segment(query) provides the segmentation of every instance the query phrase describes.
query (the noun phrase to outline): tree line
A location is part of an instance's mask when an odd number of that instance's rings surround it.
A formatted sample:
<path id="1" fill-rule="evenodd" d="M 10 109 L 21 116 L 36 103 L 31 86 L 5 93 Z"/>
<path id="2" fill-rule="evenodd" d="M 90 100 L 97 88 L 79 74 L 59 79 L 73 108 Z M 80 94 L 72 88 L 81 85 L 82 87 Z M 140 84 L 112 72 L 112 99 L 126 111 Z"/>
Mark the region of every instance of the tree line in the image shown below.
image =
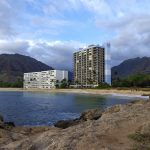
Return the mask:
<path id="1" fill-rule="evenodd" d="M 112 86 L 115 87 L 150 87 L 150 75 L 148 74 L 134 74 L 136 75 L 131 75 L 126 78 L 121 78 L 123 79 L 118 78 L 114 80 L 113 79 Z"/>
<path id="2" fill-rule="evenodd" d="M 111 86 L 106 83 L 99 84 L 99 86 L 95 88 L 100 89 L 115 87 L 144 87 L 142 88 L 146 87 L 150 87 L 150 74 L 134 74 L 136 75 L 131 75 L 126 78 L 118 78 L 112 81 L 112 86 Z M 0 81 L 0 87 L 11 87 L 22 88 L 23 86 L 23 80 L 18 79 L 16 82 L 4 82 Z M 66 79 L 63 79 L 61 82 L 57 80 L 56 83 L 56 88 L 68 88 L 71 83 L 70 79 L 68 82 Z M 91 81 L 90 84 L 92 84 Z"/>
<path id="3" fill-rule="evenodd" d="M 15 82 L 2 82 L 1 80 L 0 85 L 0 87 L 9 87 L 12 88 L 10 87 L 14 88 L 16 87 L 17 88 L 22 88 L 23 86 L 23 81 L 21 80 L 19 80 Z"/>

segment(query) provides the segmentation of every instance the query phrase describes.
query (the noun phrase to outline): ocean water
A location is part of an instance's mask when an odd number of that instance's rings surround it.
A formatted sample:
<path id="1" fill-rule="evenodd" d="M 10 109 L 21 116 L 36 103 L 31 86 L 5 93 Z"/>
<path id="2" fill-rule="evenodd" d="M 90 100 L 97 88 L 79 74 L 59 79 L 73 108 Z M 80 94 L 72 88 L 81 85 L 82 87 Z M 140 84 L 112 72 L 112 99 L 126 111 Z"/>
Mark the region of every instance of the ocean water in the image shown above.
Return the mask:
<path id="1" fill-rule="evenodd" d="M 59 120 L 63 120 L 76 118 L 80 116 L 80 113 L 87 109 L 96 108 L 100 108 L 104 109 L 104 108 L 117 104 L 121 104 L 126 103 L 134 99 L 140 99 L 137 97 L 131 97 L 112 95 L 104 95 L 104 96 L 88 94 L 63 93 L 46 93 L 26 92 L 0 92 L 0 115 L 4 116 L 5 121 L 11 121 L 15 123 L 15 124 L 19 126 L 46 125 L 51 125 L 57 121 Z"/>

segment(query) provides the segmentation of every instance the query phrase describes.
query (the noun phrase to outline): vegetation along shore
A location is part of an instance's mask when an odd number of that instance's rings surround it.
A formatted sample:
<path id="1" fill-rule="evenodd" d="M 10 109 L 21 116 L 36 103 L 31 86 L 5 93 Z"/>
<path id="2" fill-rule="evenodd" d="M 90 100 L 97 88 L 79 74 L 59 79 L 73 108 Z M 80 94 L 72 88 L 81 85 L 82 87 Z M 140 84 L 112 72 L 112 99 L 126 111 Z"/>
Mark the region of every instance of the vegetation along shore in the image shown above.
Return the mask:
<path id="1" fill-rule="evenodd" d="M 0 91 L 7 91 L 5 92 L 10 91 L 15 91 L 19 92 L 17 91 L 32 92 L 48 92 L 53 93 L 51 92 L 57 93 L 61 92 L 60 93 L 64 92 L 65 93 L 69 93 L 90 94 L 106 95 L 109 94 L 121 94 L 127 96 L 135 96 L 150 95 L 150 89 L 148 88 L 121 88 L 117 89 L 113 88 L 107 89 L 50 89 L 52 90 L 44 89 L 31 89 L 15 88 L 0 88 Z"/>

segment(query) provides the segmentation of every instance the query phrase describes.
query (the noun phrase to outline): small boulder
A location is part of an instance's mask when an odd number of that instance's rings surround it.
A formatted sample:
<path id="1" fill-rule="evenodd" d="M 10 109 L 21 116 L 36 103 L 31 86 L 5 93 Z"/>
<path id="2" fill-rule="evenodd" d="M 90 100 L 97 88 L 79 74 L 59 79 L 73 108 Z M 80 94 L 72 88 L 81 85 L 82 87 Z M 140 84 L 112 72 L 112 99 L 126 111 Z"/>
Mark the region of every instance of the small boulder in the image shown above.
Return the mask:
<path id="1" fill-rule="evenodd" d="M 54 126 L 60 128 L 64 129 L 69 127 L 72 126 L 76 125 L 81 122 L 80 121 L 79 119 L 75 119 L 73 120 L 61 120 L 55 123 Z"/>
<path id="2" fill-rule="evenodd" d="M 119 112 L 121 109 L 122 105 L 117 105 L 110 107 L 105 110 L 104 114 L 110 114 Z"/>
<path id="3" fill-rule="evenodd" d="M 4 120 L 4 119 L 0 114 L 0 122 L 3 122 Z"/>
<path id="4" fill-rule="evenodd" d="M 86 111 L 85 111 L 81 114 L 80 119 L 85 120 L 83 121 L 91 120 L 95 120 L 99 119 L 102 115 L 103 111 L 99 109 L 90 109 Z"/>
<path id="5" fill-rule="evenodd" d="M 86 111 L 85 111 L 81 114 L 80 118 L 75 119 L 71 120 L 61 120 L 55 123 L 54 126 L 60 128 L 64 129 L 69 127 L 72 126 L 73 126 L 88 120 L 95 120 L 99 119 L 102 115 L 103 111 L 99 109 L 90 109 Z"/>
<path id="6" fill-rule="evenodd" d="M 15 126 L 14 122 L 5 122 L 4 124 L 7 126 L 11 127 L 15 127 Z"/>
<path id="7" fill-rule="evenodd" d="M 15 125 L 13 122 L 4 122 L 0 121 L 0 129 L 11 129 L 16 126 Z"/>

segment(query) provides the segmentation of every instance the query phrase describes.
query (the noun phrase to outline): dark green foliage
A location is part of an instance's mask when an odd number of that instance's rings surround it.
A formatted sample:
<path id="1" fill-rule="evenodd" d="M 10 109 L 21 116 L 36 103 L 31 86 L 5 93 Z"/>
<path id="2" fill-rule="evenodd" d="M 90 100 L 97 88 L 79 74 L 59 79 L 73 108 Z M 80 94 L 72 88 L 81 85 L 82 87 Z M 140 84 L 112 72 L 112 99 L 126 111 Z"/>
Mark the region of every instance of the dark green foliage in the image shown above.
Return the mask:
<path id="1" fill-rule="evenodd" d="M 129 135 L 129 138 L 135 141 L 136 142 L 142 143 L 145 144 L 150 142 L 150 134 L 148 133 L 142 134 L 137 132 L 137 133 Z"/>
<path id="2" fill-rule="evenodd" d="M 150 85 L 150 75 L 148 74 L 135 74 L 137 75 L 132 75 L 126 78 L 122 79 L 118 79 L 113 81 L 112 84 L 113 87 L 149 87 Z"/>
<path id="3" fill-rule="evenodd" d="M 68 86 L 68 81 L 65 79 L 64 79 L 61 81 L 60 88 L 67 88 Z"/>
<path id="4" fill-rule="evenodd" d="M 69 87 L 72 83 L 72 80 L 68 80 L 68 85 Z"/>
<path id="5" fill-rule="evenodd" d="M 106 83 L 102 83 L 100 84 L 98 84 L 100 85 L 94 88 L 98 89 L 107 89 L 112 87 L 108 84 Z"/>
<path id="6" fill-rule="evenodd" d="M 128 135 L 129 139 L 133 140 L 134 143 L 132 147 L 132 150 L 150 150 L 150 133 L 146 133 L 142 134 L 137 132 L 137 133 L 129 135 L 129 137 Z"/>
<path id="7" fill-rule="evenodd" d="M 12 87 L 16 88 L 14 87 L 18 88 L 22 88 L 23 86 L 23 81 L 20 79 L 19 79 L 15 82 L 0 82 L 0 87 L 11 87 L 14 88 Z"/>

